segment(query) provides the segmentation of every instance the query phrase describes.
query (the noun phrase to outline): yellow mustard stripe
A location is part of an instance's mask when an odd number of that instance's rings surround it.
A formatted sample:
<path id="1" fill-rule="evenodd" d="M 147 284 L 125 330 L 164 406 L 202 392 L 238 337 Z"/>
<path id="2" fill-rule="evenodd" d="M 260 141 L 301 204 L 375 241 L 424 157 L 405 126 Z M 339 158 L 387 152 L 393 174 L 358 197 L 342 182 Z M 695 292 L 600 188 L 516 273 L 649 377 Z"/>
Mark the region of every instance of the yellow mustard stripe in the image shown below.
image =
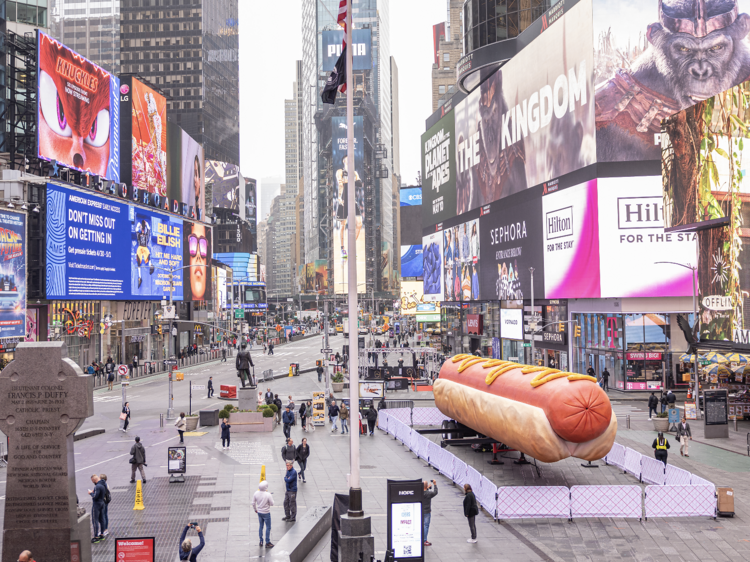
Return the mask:
<path id="1" fill-rule="evenodd" d="M 471 366 L 478 363 L 488 361 L 485 359 L 479 358 L 471 356 L 462 362 L 458 368 L 459 374 Z"/>
<path id="2" fill-rule="evenodd" d="M 497 359 L 487 360 L 486 362 L 483 366 L 484 369 L 492 368 L 493 367 L 505 365 L 509 363 L 509 362 Z"/>
<path id="3" fill-rule="evenodd" d="M 459 354 L 454 356 L 453 355 L 452 362 L 455 363 L 456 363 L 468 357 L 472 357 L 470 355 L 466 354 Z"/>
<path id="4" fill-rule="evenodd" d="M 572 381 L 581 380 L 590 381 L 596 383 L 597 379 L 588 375 L 578 374 L 568 374 L 568 380 L 572 382 Z"/>
<path id="5" fill-rule="evenodd" d="M 523 374 L 528 374 L 536 372 L 543 371 L 547 369 L 547 367 L 531 366 L 524 366 L 521 370 Z"/>
<path id="6" fill-rule="evenodd" d="M 500 376 L 505 373 L 517 368 L 516 364 L 509 365 L 497 367 L 490 372 L 487 376 L 485 380 L 486 384 L 490 385 Z"/>
<path id="7" fill-rule="evenodd" d="M 550 381 L 560 378 L 568 376 L 568 373 L 562 372 L 558 372 L 547 375 L 544 379 L 536 380 L 531 382 L 531 386 L 535 388 L 544 384 Z"/>
<path id="8" fill-rule="evenodd" d="M 551 368 L 548 368 L 540 372 L 533 378 L 531 382 L 533 383 L 544 378 L 549 375 L 552 374 L 560 372 L 559 370 Z"/>

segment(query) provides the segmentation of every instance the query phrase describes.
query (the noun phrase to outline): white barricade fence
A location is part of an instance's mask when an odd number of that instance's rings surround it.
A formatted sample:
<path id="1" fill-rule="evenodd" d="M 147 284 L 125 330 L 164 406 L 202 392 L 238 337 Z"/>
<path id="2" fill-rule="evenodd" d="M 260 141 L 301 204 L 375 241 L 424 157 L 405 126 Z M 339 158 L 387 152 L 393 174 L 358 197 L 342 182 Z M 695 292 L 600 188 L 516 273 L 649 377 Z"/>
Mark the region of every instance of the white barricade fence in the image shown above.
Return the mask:
<path id="1" fill-rule="evenodd" d="M 419 457 L 419 453 L 421 445 L 420 435 L 416 430 L 411 430 L 410 438 L 408 444 L 409 449 Z"/>
<path id="2" fill-rule="evenodd" d="M 397 420 L 409 426 L 411 422 L 411 410 L 408 408 L 396 408 L 394 409 L 387 409 L 388 413 L 392 418 Z"/>
<path id="3" fill-rule="evenodd" d="M 692 486 L 705 486 L 710 487 L 715 490 L 715 485 L 711 482 L 696 475 L 691 473 L 691 477 L 690 484 Z"/>
<path id="4" fill-rule="evenodd" d="M 419 449 L 417 455 L 422 459 L 427 462 L 429 461 L 429 447 L 432 442 L 427 438 L 419 433 L 418 445 Z"/>
<path id="5" fill-rule="evenodd" d="M 412 411 L 412 421 L 413 425 L 436 426 L 441 426 L 443 421 L 452 419 L 445 415 L 436 407 L 422 408 L 415 407 Z"/>
<path id="6" fill-rule="evenodd" d="M 453 469 L 453 475 L 452 479 L 455 484 L 462 488 L 467 481 L 467 467 L 466 463 L 465 463 L 454 456 Z"/>
<path id="7" fill-rule="evenodd" d="M 570 506 L 572 518 L 589 517 L 607 517 L 642 518 L 642 491 L 640 486 L 634 485 L 630 486 L 571 486 L 570 491 Z"/>
<path id="8" fill-rule="evenodd" d="M 442 453 L 444 450 L 436 443 L 432 441 L 429 441 L 427 457 L 426 461 L 427 460 L 431 466 L 432 466 L 442 473 L 442 462 L 444 461 L 444 457 Z M 450 463 L 452 468 L 452 461 L 451 463 Z"/>
<path id="9" fill-rule="evenodd" d="M 647 486 L 645 490 L 645 517 L 699 517 L 703 516 L 716 517 L 717 502 L 713 485 L 709 486 L 668 486 Z"/>
<path id="10" fill-rule="evenodd" d="M 570 492 L 568 488 L 563 486 L 516 486 L 512 487 L 497 487 L 497 519 L 532 518 L 570 518 Z"/>
<path id="11" fill-rule="evenodd" d="M 671 465 L 667 465 L 666 470 L 666 480 L 665 484 L 669 486 L 686 486 L 691 484 L 691 478 L 693 475 L 687 471 Z"/>
<path id="12" fill-rule="evenodd" d="M 398 440 L 402 442 L 406 446 L 408 447 L 410 443 L 411 433 L 411 429 L 408 425 L 401 423 L 397 431 L 397 436 Z"/>
<path id="13" fill-rule="evenodd" d="M 400 429 L 403 424 L 391 416 L 389 419 L 388 431 L 394 438 L 398 439 Z"/>
<path id="14" fill-rule="evenodd" d="M 441 448 L 440 451 L 439 470 L 441 474 L 454 481 L 454 468 L 456 459 L 454 455 L 445 449 Z"/>
<path id="15" fill-rule="evenodd" d="M 471 466 L 467 466 L 467 470 L 466 483 L 470 484 L 475 495 L 479 498 L 481 489 L 482 475 L 478 471 Z"/>
<path id="16" fill-rule="evenodd" d="M 610 452 L 606 455 L 604 459 L 606 464 L 610 464 L 622 469 L 624 468 L 625 456 L 625 447 L 615 442 Z"/>
<path id="17" fill-rule="evenodd" d="M 389 416 L 385 410 L 381 410 L 378 416 L 378 420 L 377 424 L 379 429 L 387 432 L 388 420 Z"/>
<path id="18" fill-rule="evenodd" d="M 625 453 L 625 460 L 623 470 L 632 474 L 640 480 L 641 476 L 641 471 L 642 455 L 636 451 L 630 448 L 626 448 Z"/>
<path id="19" fill-rule="evenodd" d="M 495 518 L 497 507 L 497 486 L 485 477 L 483 476 L 481 480 L 481 484 L 480 491 L 477 495 L 480 505 L 494 518 Z"/>
<path id="20" fill-rule="evenodd" d="M 648 457 L 642 455 L 641 466 L 641 480 L 647 483 L 657 485 L 664 485 L 666 481 L 665 464 L 657 459 Z"/>

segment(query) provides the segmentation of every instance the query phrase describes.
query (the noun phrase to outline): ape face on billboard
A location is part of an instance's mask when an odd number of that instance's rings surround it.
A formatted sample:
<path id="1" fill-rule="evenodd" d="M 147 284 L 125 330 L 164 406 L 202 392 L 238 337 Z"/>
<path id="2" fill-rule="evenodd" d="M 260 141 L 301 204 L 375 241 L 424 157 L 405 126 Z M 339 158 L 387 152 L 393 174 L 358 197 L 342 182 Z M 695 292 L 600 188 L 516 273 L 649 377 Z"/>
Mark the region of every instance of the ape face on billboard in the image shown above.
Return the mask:
<path id="1" fill-rule="evenodd" d="M 750 45 L 748 41 L 750 0 L 632 0 L 628 2 L 613 2 L 609 0 L 594 0 L 594 18 L 596 93 L 597 160 L 605 161 L 659 160 L 661 121 L 673 114 L 750 78 Z"/>
<path id="2" fill-rule="evenodd" d="M 116 140 L 119 136 L 119 105 L 111 100 L 117 95 L 117 80 L 104 70 L 45 34 L 39 31 L 38 42 L 38 157 L 47 160 L 55 160 L 63 165 L 119 182 L 119 148 Z"/>

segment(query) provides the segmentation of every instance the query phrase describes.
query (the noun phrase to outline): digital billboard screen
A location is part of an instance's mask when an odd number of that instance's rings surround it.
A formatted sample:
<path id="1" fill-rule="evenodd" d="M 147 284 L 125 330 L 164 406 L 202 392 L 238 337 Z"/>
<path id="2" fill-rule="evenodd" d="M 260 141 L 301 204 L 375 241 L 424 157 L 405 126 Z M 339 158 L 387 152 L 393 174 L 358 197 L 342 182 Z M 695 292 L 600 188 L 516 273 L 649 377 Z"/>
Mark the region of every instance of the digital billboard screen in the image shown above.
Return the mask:
<path id="1" fill-rule="evenodd" d="M 26 215 L 4 211 L 0 215 L 0 338 L 13 337 L 24 337 L 26 333 L 26 269 L 25 265 L 26 231 Z"/>
<path id="2" fill-rule="evenodd" d="M 456 171 L 454 111 L 451 111 L 436 124 L 421 136 L 422 175 L 422 226 L 427 227 L 443 221 L 456 215 Z"/>
<path id="3" fill-rule="evenodd" d="M 47 299 L 94 299 L 105 298 L 117 300 L 158 300 L 168 293 L 167 273 L 159 268 L 182 267 L 182 221 L 177 218 L 49 183 L 47 187 L 46 278 Z M 182 271 L 176 271 L 174 300 L 182 300 Z"/>
<path id="4" fill-rule="evenodd" d="M 179 199 L 195 209 L 196 213 L 191 216 L 202 220 L 205 216 L 205 174 L 204 151 L 202 146 L 183 130 L 181 134 L 181 189 Z"/>
<path id="5" fill-rule="evenodd" d="M 458 225 L 442 229 L 443 241 L 443 270 L 442 279 L 444 284 L 443 293 L 443 301 L 465 301 L 478 300 L 480 296 L 480 248 L 479 219 L 474 219 Z"/>
<path id="6" fill-rule="evenodd" d="M 211 228 L 202 223 L 185 221 L 183 231 L 183 263 L 190 268 L 185 269 L 184 301 L 209 301 L 212 297 L 212 285 L 210 277 L 212 254 Z"/>
<path id="7" fill-rule="evenodd" d="M 257 182 L 255 179 L 245 178 L 245 199 L 244 197 L 245 218 L 250 224 L 250 230 L 252 234 L 256 234 L 257 212 Z"/>
<path id="8" fill-rule="evenodd" d="M 328 277 L 327 260 L 315 260 L 315 278 L 314 291 L 318 294 L 327 294 L 328 290 Z"/>
<path id="9" fill-rule="evenodd" d="M 731 0 L 724 2 L 686 2 L 679 0 L 631 0 L 627 2 L 614 2 L 610 0 L 593 0 L 593 37 L 607 39 L 595 42 L 594 61 L 597 73 L 596 98 L 597 158 L 600 162 L 660 160 L 661 122 L 667 117 L 747 80 L 750 49 L 748 42 L 748 16 L 750 0 Z M 699 5 L 704 5 L 702 17 L 699 12 Z"/>
<path id="10" fill-rule="evenodd" d="M 425 301 L 430 302 L 439 302 L 443 300 L 443 232 L 437 232 L 428 235 L 423 238 L 422 246 L 423 264 L 423 293 Z"/>
<path id="11" fill-rule="evenodd" d="M 350 222 L 348 215 L 348 187 L 350 178 L 347 155 L 348 145 L 348 133 L 346 117 L 332 117 L 332 159 L 334 174 L 334 197 L 333 206 L 334 230 L 333 234 L 334 274 L 335 294 L 346 294 L 348 290 L 348 271 L 347 262 L 350 253 L 348 237 Z M 363 116 L 354 116 L 354 151 L 355 169 L 353 175 L 355 186 L 355 220 L 351 227 L 355 229 L 357 273 L 357 293 L 364 293 L 366 286 L 366 269 L 364 217 L 365 212 L 364 197 L 364 161 Z"/>
<path id="12" fill-rule="evenodd" d="M 119 82 L 117 78 L 41 31 L 38 34 L 38 67 L 37 90 L 38 96 L 37 121 L 37 156 L 48 161 L 56 160 L 62 165 L 116 182 L 120 182 L 120 149 L 119 145 L 120 129 Z"/>
<path id="13" fill-rule="evenodd" d="M 205 179 L 206 183 L 212 183 L 212 187 L 213 207 L 229 209 L 239 214 L 240 210 L 240 174 L 238 166 L 220 161 L 210 160 L 206 160 L 205 165 Z"/>
<path id="14" fill-rule="evenodd" d="M 403 278 L 412 277 L 422 277 L 423 273 L 422 244 L 417 245 L 401 245 L 401 275 Z"/>
<path id="15" fill-rule="evenodd" d="M 353 55 L 353 70 L 368 70 L 372 69 L 371 41 L 371 29 L 352 29 Z M 326 30 L 322 32 L 322 72 L 331 72 L 340 56 L 342 51 L 342 43 L 344 36 L 343 30 Z"/>
<path id="16" fill-rule="evenodd" d="M 131 129 L 132 186 L 149 193 L 157 194 L 161 197 L 167 197 L 167 103 L 165 97 L 136 78 L 130 77 L 129 84 L 125 81 L 121 86 L 121 90 L 129 88 L 130 101 L 132 114 Z"/>
<path id="17" fill-rule="evenodd" d="M 406 187 L 400 189 L 400 207 L 417 206 L 421 206 L 422 202 L 422 187 Z"/>

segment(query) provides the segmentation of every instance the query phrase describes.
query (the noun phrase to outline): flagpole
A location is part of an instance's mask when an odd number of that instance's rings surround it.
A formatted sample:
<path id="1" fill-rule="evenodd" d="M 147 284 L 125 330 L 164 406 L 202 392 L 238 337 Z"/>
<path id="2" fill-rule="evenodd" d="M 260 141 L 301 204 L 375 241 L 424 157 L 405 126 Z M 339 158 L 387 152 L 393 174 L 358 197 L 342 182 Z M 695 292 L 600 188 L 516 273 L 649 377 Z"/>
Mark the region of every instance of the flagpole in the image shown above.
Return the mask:
<path id="1" fill-rule="evenodd" d="M 350 431 L 350 456 L 349 505 L 348 514 L 352 517 L 363 517 L 362 492 L 360 484 L 359 430 L 357 421 L 359 410 L 359 396 L 358 349 L 357 345 L 358 337 L 357 317 L 358 311 L 357 278 L 357 250 L 356 246 L 357 220 L 355 209 L 356 199 L 356 174 L 354 150 L 354 114 L 353 101 L 354 85 L 353 81 L 352 0 L 348 0 L 346 19 L 346 89 L 347 111 L 347 180 L 348 203 L 347 213 L 348 243 L 347 261 L 348 271 L 348 309 L 349 331 L 349 393 L 352 431 Z"/>

